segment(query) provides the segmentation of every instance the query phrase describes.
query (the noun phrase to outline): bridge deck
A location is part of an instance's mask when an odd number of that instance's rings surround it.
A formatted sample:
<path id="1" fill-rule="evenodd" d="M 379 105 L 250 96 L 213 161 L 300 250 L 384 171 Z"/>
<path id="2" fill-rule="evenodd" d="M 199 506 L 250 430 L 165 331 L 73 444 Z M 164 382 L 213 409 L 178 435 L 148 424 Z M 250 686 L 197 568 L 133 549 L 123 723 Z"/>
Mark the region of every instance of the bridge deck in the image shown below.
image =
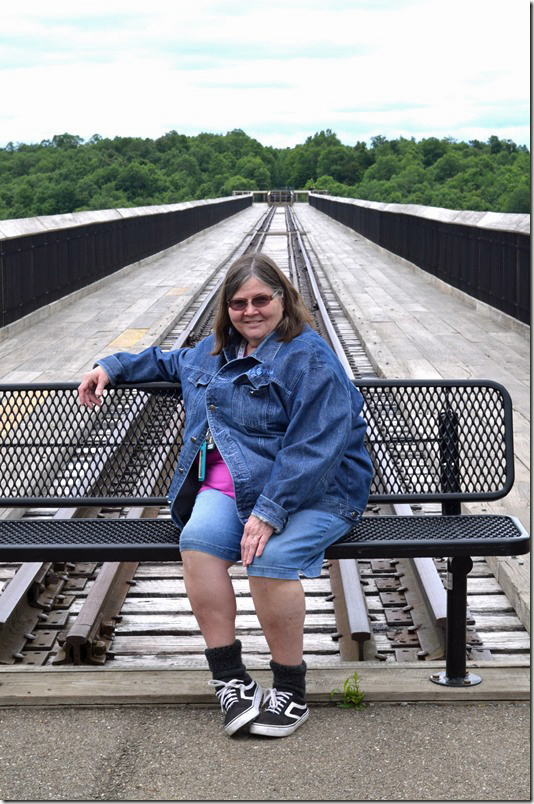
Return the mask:
<path id="1" fill-rule="evenodd" d="M 299 203 L 295 208 L 310 241 L 328 271 L 337 294 L 356 325 L 379 374 L 389 377 L 489 378 L 504 384 L 511 393 L 514 409 L 516 480 L 513 491 L 501 502 L 476 506 L 477 510 L 514 514 L 529 528 L 530 373 L 529 330 L 448 289 L 433 278 L 383 250 L 308 205 Z M 122 349 L 139 351 L 165 333 L 168 325 L 199 291 L 205 279 L 251 227 L 265 209 L 265 204 L 256 204 L 231 218 L 156 256 L 121 271 L 111 277 L 0 331 L 0 382 L 65 381 L 78 379 L 103 354 Z M 495 559 L 494 573 L 520 609 L 528 605 L 528 562 L 520 566 L 511 559 Z"/>

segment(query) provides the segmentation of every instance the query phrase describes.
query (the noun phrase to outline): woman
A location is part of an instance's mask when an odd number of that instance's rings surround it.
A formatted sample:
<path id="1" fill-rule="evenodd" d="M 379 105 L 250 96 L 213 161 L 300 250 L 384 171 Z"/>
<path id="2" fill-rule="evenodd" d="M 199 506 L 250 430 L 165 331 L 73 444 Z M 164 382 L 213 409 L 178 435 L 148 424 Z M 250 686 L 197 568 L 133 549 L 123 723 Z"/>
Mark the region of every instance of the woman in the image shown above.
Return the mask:
<path id="1" fill-rule="evenodd" d="M 300 575 L 319 577 L 326 547 L 341 538 L 359 519 L 366 505 L 372 470 L 364 444 L 365 423 L 360 414 L 364 402 L 326 342 L 310 328 L 310 316 L 300 296 L 273 260 L 260 253 L 241 256 L 229 269 L 221 289 L 213 334 L 192 347 L 164 353 L 156 346 L 137 354 L 119 353 L 103 359 L 84 378 L 79 388 L 80 401 L 91 408 L 99 403 L 106 383 L 163 381 L 180 382 L 187 417 L 182 451 L 169 492 L 172 520 L 181 528 L 180 545 L 187 594 L 207 646 L 205 652 L 223 713 L 225 733 L 232 734 L 248 725 L 250 733 L 286 737 L 309 717 L 305 696 L 306 663 L 302 660 L 305 601 Z M 247 570 L 254 606 L 272 655 L 273 686 L 264 693 L 245 668 L 235 630 L 236 600 L 228 569 L 240 559 Z"/>

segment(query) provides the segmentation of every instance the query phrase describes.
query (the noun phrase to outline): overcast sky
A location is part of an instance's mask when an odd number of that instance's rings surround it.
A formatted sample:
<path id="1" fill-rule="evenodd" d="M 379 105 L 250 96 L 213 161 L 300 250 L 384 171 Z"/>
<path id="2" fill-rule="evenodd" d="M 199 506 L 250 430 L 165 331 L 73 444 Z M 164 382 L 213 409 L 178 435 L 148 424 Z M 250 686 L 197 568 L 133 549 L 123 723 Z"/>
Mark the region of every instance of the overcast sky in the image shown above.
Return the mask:
<path id="1" fill-rule="evenodd" d="M 224 133 L 238 127 L 265 145 L 292 147 L 318 131 L 330 128 L 347 145 L 379 135 L 420 139 L 431 136 L 487 140 L 491 134 L 529 145 L 530 0 L 261 0 L 87 0 L 19 0 L 18 4 L 3 0 L 0 10 L 0 148 L 10 142 L 37 142 L 65 132 L 87 139 L 96 133 L 109 138 L 118 135 L 156 138 L 171 130 L 194 136 L 201 132 Z"/>

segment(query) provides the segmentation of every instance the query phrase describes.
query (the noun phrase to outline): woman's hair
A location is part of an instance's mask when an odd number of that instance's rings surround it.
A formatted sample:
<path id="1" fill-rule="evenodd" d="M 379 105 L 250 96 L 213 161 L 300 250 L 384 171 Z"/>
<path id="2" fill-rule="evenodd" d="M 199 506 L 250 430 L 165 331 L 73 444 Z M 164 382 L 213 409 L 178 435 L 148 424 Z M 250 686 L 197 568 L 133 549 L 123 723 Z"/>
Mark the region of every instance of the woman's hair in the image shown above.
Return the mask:
<path id="1" fill-rule="evenodd" d="M 229 343 L 233 329 L 228 310 L 228 303 L 247 280 L 253 277 L 259 280 L 281 296 L 284 310 L 284 315 L 276 330 L 279 341 L 290 341 L 302 332 L 306 324 L 312 324 L 312 317 L 299 293 L 272 259 L 259 251 L 240 256 L 229 268 L 219 293 L 214 326 L 215 343 L 212 355 L 218 355 Z"/>

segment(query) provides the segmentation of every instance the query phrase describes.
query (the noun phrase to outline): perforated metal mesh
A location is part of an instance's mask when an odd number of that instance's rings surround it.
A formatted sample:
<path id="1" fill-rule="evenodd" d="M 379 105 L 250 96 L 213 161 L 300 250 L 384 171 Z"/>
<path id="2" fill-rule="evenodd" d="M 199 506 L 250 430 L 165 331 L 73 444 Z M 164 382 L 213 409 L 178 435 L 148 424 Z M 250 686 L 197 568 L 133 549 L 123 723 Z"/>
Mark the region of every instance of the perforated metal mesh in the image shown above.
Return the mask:
<path id="1" fill-rule="evenodd" d="M 30 545 L 34 544 L 47 545 L 61 544 L 62 546 L 75 545 L 115 545 L 132 544 L 136 545 L 151 544 L 169 544 L 177 547 L 179 539 L 179 530 L 170 520 L 155 520 L 71 519 L 66 521 L 56 520 L 25 520 L 0 521 L 0 538 L 3 545 Z"/>
<path id="2" fill-rule="evenodd" d="M 0 561 L 143 560 L 179 560 L 179 530 L 168 520 L 145 519 L 139 520 L 119 519 L 104 519 L 40 520 L 23 519 L 19 520 L 0 520 Z M 326 554 L 328 558 L 443 556 L 464 555 L 468 551 L 469 555 L 502 555 L 521 554 L 528 551 L 529 542 L 528 534 L 511 518 L 488 515 L 484 516 L 366 517 L 341 540 L 327 549 Z"/>
<path id="3" fill-rule="evenodd" d="M 90 519 L 48 520 L 43 521 L 24 519 L 11 521 L 0 521 L 0 561 L 139 561 L 152 559 L 174 561 L 179 560 L 179 531 L 170 521 L 153 519 L 139 520 Z"/>
<path id="4" fill-rule="evenodd" d="M 0 497 L 11 499 L 75 500 L 140 498 L 161 499 L 166 495 L 181 446 L 185 416 L 179 389 L 170 387 L 117 388 L 105 391 L 102 407 L 93 413 L 79 405 L 76 387 L 32 386 L 23 388 L 0 388 Z"/>
<path id="5" fill-rule="evenodd" d="M 345 551 L 354 558 L 354 547 L 359 548 L 359 556 L 364 557 L 368 554 L 379 558 L 380 544 L 384 545 L 383 557 L 420 556 L 450 556 L 466 553 L 466 547 L 470 555 L 501 555 L 520 554 L 528 551 L 529 538 L 527 533 L 514 519 L 501 516 L 482 515 L 478 516 L 367 516 L 343 538 L 326 551 L 329 558 L 344 558 Z"/>
<path id="6" fill-rule="evenodd" d="M 510 401 L 506 392 L 499 386 L 479 384 L 449 385 L 414 383 L 403 385 L 385 382 L 357 385 L 365 399 L 364 415 L 368 423 L 367 444 L 375 469 L 371 492 L 372 497 L 397 495 L 414 499 L 441 498 L 444 492 L 465 499 L 503 496 L 513 481 L 513 460 Z"/>
<path id="7" fill-rule="evenodd" d="M 185 417 L 179 387 L 163 385 L 112 388 L 106 391 L 101 409 L 92 413 L 78 404 L 76 384 L 57 385 L 0 386 L 0 505 L 31 505 L 40 501 L 62 505 L 107 502 L 111 504 L 163 502 L 166 496 L 182 444 Z M 370 499 L 440 500 L 449 495 L 457 499 L 492 499 L 505 495 L 513 483 L 513 452 L 511 438 L 511 403 L 503 388 L 489 383 L 377 381 L 357 382 L 365 400 L 364 414 L 368 424 L 367 444 L 375 469 Z"/>

